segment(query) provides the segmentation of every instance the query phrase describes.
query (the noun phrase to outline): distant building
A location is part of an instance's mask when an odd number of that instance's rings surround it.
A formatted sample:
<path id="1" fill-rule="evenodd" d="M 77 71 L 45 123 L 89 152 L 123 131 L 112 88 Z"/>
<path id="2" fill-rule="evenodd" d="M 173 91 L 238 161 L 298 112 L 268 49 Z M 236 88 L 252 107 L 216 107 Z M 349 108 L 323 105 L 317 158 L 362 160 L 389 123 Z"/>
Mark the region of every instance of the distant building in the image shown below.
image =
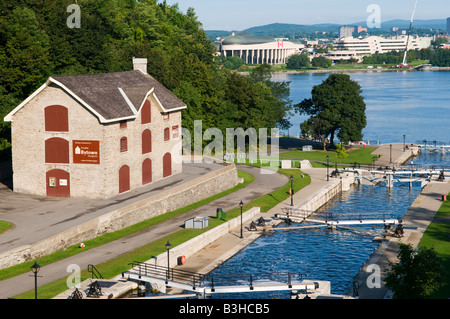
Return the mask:
<path id="1" fill-rule="evenodd" d="M 447 19 L 447 34 L 450 35 L 450 17 L 448 18 Z"/>
<path id="2" fill-rule="evenodd" d="M 105 199 L 152 183 L 182 171 L 181 158 L 181 111 L 186 105 L 147 73 L 147 59 L 133 59 L 135 70 L 114 73 L 59 76 L 52 76 L 36 91 L 5 117 L 5 121 L 11 121 L 12 139 L 13 191 L 41 196 L 91 198 Z"/>
<path id="3" fill-rule="evenodd" d="M 353 59 L 358 62 L 361 62 L 363 58 L 360 56 L 358 56 L 356 52 L 347 50 L 342 51 L 330 50 L 325 56 L 326 58 L 331 60 L 334 62 L 347 61 Z"/>
<path id="4" fill-rule="evenodd" d="M 291 55 L 299 53 L 305 47 L 303 44 L 290 42 L 283 39 L 276 39 L 264 36 L 256 36 L 245 33 L 241 33 L 239 34 L 234 34 L 224 39 L 219 45 L 219 51 L 221 55 L 226 57 L 235 56 L 239 57 L 243 60 L 245 64 L 261 64 L 265 63 L 272 64 L 284 64 Z"/>
<path id="5" fill-rule="evenodd" d="M 354 27 L 345 26 L 341 26 L 343 27 L 340 27 L 339 36 L 341 38 L 345 38 L 352 37 L 354 31 Z"/>
<path id="6" fill-rule="evenodd" d="M 335 41 L 334 46 L 335 50 L 340 51 L 348 50 L 354 52 L 358 55 L 370 55 L 377 52 L 382 53 L 393 51 L 404 51 L 406 47 L 407 37 L 405 36 L 398 36 L 389 38 L 385 38 L 377 36 L 370 36 L 363 38 L 352 38 L 354 37 L 342 38 Z M 426 48 L 430 47 L 432 38 L 418 37 L 411 37 L 408 47 L 408 50 L 412 50 Z"/>
<path id="7" fill-rule="evenodd" d="M 363 32 L 367 32 L 368 31 L 367 28 L 361 27 L 362 26 L 358 26 L 357 31 L 359 33 Z"/>

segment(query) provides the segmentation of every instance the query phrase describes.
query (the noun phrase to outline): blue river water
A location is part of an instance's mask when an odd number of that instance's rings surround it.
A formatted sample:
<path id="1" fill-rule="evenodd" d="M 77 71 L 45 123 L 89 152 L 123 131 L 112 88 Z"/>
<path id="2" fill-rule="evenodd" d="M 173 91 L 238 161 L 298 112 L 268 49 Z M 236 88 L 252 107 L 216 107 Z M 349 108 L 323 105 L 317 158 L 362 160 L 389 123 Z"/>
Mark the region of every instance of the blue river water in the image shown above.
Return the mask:
<path id="1" fill-rule="evenodd" d="M 379 244 L 373 241 L 374 236 L 383 232 L 383 226 L 357 226 L 352 228 L 333 230 L 320 228 L 283 231 L 279 231 L 261 237 L 212 272 L 213 276 L 241 276 L 247 274 L 282 272 L 303 273 L 306 279 L 331 281 L 331 294 L 345 294 L 349 292 L 354 277 Z M 363 132 L 365 140 L 371 144 L 384 143 L 402 143 L 405 134 L 407 143 L 417 143 L 427 139 L 429 145 L 435 141 L 450 145 L 450 93 L 448 89 L 450 81 L 450 72 L 375 72 L 350 73 L 351 78 L 360 84 L 366 104 L 367 125 Z M 421 192 L 420 185 L 396 185 L 390 191 L 383 186 L 362 186 L 354 186 L 351 191 L 338 195 L 314 214 L 321 218 L 344 219 L 401 218 Z M 311 89 L 327 78 L 330 74 L 307 74 L 301 75 L 275 74 L 273 80 L 290 81 L 291 97 L 294 104 L 311 97 Z M 450 153 L 426 152 L 408 162 L 417 165 L 450 166 Z M 282 298 L 290 298 L 288 292 L 255 292 L 251 293 L 213 295 L 212 298 Z M 289 131 L 290 136 L 297 136 L 300 132 L 299 126 L 308 116 L 296 114 L 290 120 L 292 126 Z M 235 283 L 246 281 L 241 279 Z"/>
<path id="2" fill-rule="evenodd" d="M 405 134 L 407 143 L 414 143 L 425 139 L 429 141 L 436 140 L 442 142 L 449 143 L 450 139 L 450 92 L 449 88 L 450 80 L 450 72 L 374 72 L 367 72 L 349 73 L 351 79 L 359 83 L 366 105 L 367 126 L 363 131 L 363 140 L 368 141 L 372 144 L 383 143 L 401 143 Z M 273 76 L 273 80 L 289 81 L 291 92 L 290 98 L 295 105 L 306 98 L 310 98 L 313 86 L 321 84 L 330 74 L 284 74 L 278 73 Z M 294 114 L 290 120 L 292 126 L 289 131 L 290 136 L 296 136 L 300 134 L 299 124 L 308 118 L 304 115 Z"/>
<path id="3" fill-rule="evenodd" d="M 377 247 L 379 243 L 371 241 L 375 236 L 384 232 L 383 225 L 375 226 L 366 225 L 330 230 L 326 228 L 277 231 L 269 235 L 264 235 L 227 261 L 211 273 L 214 276 L 230 276 L 239 274 L 241 279 L 243 274 L 255 274 L 281 272 L 301 273 L 305 275 L 302 279 L 331 281 L 331 294 L 346 294 L 352 285 L 353 279 L 361 267 Z M 337 220 L 352 219 L 401 218 L 420 193 L 421 187 L 396 185 L 391 191 L 382 186 L 356 186 L 350 191 L 337 196 L 314 214 L 317 218 Z M 241 298 L 264 299 L 276 298 L 285 299 L 290 298 L 289 292 L 256 292 L 212 295 L 212 298 L 237 299 Z"/>

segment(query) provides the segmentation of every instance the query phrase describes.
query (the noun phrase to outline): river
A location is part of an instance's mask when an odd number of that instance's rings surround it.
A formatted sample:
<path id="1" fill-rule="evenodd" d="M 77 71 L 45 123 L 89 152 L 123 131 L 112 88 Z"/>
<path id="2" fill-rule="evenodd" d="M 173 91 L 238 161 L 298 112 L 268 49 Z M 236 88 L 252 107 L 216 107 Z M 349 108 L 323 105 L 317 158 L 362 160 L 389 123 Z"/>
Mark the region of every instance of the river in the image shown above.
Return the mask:
<path id="1" fill-rule="evenodd" d="M 383 143 L 402 143 L 405 134 L 407 143 L 415 143 L 424 139 L 430 141 L 436 140 L 442 142 L 449 143 L 450 139 L 449 133 L 450 113 L 450 72 L 441 71 L 423 72 L 408 71 L 390 72 L 363 72 L 349 73 L 351 79 L 359 83 L 366 105 L 367 126 L 363 131 L 363 140 L 368 141 L 372 144 Z M 294 104 L 301 102 L 304 98 L 310 98 L 313 86 L 321 84 L 329 75 L 328 73 L 290 74 L 277 73 L 273 75 L 273 80 L 290 81 L 290 97 Z M 300 123 L 307 119 L 307 116 L 296 114 L 290 120 L 292 126 L 289 131 L 290 136 L 296 136 L 300 134 Z"/>
<path id="2" fill-rule="evenodd" d="M 360 226 L 352 229 L 329 230 L 325 229 L 309 229 L 290 231 L 281 231 L 261 237 L 212 272 L 213 275 L 231 275 L 247 273 L 266 273 L 287 271 L 304 273 L 306 279 L 331 281 L 331 294 L 346 294 L 351 286 L 353 278 L 379 244 L 372 241 L 374 236 L 383 232 L 382 226 Z M 365 140 L 372 144 L 383 143 L 402 143 L 405 134 L 407 143 L 415 143 L 427 140 L 429 145 L 435 141 L 450 144 L 449 128 L 450 118 L 450 72 L 373 72 L 350 73 L 351 78 L 361 85 L 366 104 L 367 125 L 363 132 Z M 354 186 L 352 190 L 336 197 L 317 211 L 316 215 L 330 215 L 338 219 L 401 218 L 421 192 L 420 186 L 396 185 L 391 191 L 382 186 L 362 186 Z M 311 96 L 312 87 L 321 83 L 329 74 L 314 73 L 308 74 L 285 74 L 279 73 L 274 75 L 273 80 L 290 81 L 291 98 L 295 104 Z M 426 152 L 411 160 L 415 164 L 450 165 L 450 156 L 448 152 L 444 157 L 438 152 Z M 289 292 L 252 293 L 215 295 L 211 298 L 289 298 Z M 292 126 L 289 132 L 292 137 L 300 134 L 299 125 L 308 117 L 295 114 L 291 119 Z"/>

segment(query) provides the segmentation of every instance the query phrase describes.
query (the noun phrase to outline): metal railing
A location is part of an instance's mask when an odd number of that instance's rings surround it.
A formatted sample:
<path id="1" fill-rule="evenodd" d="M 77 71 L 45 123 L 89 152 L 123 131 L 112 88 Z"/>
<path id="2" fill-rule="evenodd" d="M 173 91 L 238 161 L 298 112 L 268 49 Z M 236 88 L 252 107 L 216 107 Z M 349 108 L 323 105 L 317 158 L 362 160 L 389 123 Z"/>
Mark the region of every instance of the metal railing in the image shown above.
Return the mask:
<path id="1" fill-rule="evenodd" d="M 95 267 L 94 265 L 90 264 L 88 266 L 88 273 L 89 271 L 92 275 L 92 279 L 94 279 L 94 277 L 98 279 L 103 279 L 103 277 L 100 273 Z"/>
<path id="2" fill-rule="evenodd" d="M 213 292 L 215 287 L 223 286 L 244 285 L 248 285 L 251 291 L 255 284 L 271 281 L 273 282 L 284 283 L 291 287 L 292 284 L 300 282 L 306 275 L 300 272 L 263 272 L 248 274 L 229 274 L 225 275 L 217 274 L 208 274 L 208 275 L 152 264 L 139 262 L 135 261 L 130 264 L 133 270 L 139 277 L 147 276 L 163 280 L 167 283 L 174 282 L 191 285 L 194 289 L 197 287 L 209 287 Z"/>

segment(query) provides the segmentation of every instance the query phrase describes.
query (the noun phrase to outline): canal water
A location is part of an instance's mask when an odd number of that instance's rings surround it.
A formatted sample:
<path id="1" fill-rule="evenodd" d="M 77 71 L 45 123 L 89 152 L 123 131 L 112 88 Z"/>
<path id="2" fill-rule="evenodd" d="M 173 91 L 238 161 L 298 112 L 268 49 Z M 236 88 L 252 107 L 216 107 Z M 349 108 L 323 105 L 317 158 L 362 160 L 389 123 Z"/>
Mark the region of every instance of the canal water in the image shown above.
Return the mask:
<path id="1" fill-rule="evenodd" d="M 384 232 L 384 226 L 365 225 L 331 230 L 324 228 L 281 231 L 276 231 L 269 235 L 264 235 L 212 272 L 212 276 L 235 276 L 239 274 L 240 279 L 236 279 L 235 284 L 246 282 L 243 274 L 258 274 L 282 272 L 303 273 L 303 279 L 331 281 L 331 294 L 347 294 L 352 285 L 354 277 L 379 244 L 372 241 L 375 236 Z M 398 185 L 390 190 L 382 186 L 370 186 L 362 185 L 353 187 L 350 191 L 337 196 L 313 215 L 318 218 L 333 220 L 354 219 L 401 218 L 420 193 L 420 186 Z M 248 293 L 218 294 L 211 297 L 215 299 L 254 298 L 252 299 L 290 298 L 289 292 L 252 292 Z"/>

